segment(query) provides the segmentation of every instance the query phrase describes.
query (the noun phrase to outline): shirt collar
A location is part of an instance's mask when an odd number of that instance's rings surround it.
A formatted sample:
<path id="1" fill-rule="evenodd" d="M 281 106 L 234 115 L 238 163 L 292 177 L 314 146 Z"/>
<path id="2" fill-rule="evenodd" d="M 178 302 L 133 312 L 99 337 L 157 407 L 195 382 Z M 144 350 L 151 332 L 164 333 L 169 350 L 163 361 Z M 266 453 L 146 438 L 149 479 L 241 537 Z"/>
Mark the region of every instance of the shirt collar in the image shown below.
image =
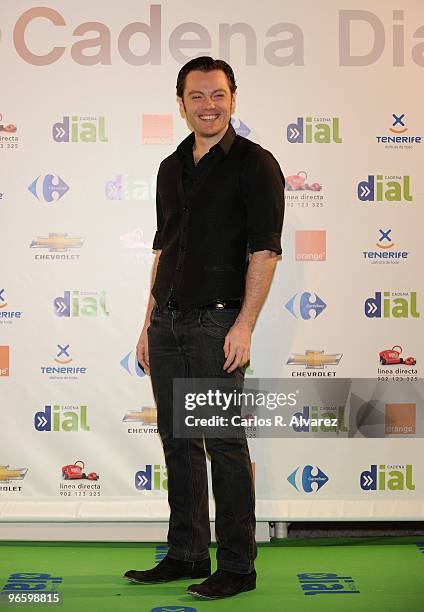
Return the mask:
<path id="1" fill-rule="evenodd" d="M 212 152 L 216 150 L 222 151 L 224 155 L 228 154 L 235 139 L 236 133 L 230 122 L 228 128 L 224 135 L 218 143 L 212 147 L 209 152 Z M 192 149 L 194 142 L 195 138 L 194 131 L 183 140 L 177 148 L 176 151 L 179 158 L 182 159 L 190 155 L 192 156 Z"/>

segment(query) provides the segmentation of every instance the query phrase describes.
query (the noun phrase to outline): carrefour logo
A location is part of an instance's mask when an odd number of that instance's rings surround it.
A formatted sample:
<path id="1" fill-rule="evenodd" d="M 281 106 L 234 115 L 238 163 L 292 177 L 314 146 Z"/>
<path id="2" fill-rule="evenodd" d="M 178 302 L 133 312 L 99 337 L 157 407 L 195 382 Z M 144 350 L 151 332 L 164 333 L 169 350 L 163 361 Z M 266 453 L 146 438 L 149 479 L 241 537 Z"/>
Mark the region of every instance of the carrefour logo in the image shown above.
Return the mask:
<path id="1" fill-rule="evenodd" d="M 28 190 L 40 201 L 50 204 L 59 200 L 68 192 L 69 187 L 59 175 L 49 174 L 39 176 L 28 186 Z"/>
<path id="2" fill-rule="evenodd" d="M 306 493 L 318 492 L 329 480 L 328 476 L 318 467 L 315 467 L 311 465 L 306 465 L 302 470 L 299 465 L 287 478 L 288 482 L 298 491 L 302 490 Z"/>
<path id="3" fill-rule="evenodd" d="M 145 373 L 143 369 L 139 365 L 137 356 L 136 352 L 131 351 L 124 356 L 120 362 L 120 364 L 129 375 L 131 376 L 135 375 L 139 377 L 144 377 Z"/>
<path id="4" fill-rule="evenodd" d="M 296 294 L 285 304 L 285 308 L 296 318 L 301 318 L 305 320 L 316 318 L 323 312 L 327 305 L 316 293 L 304 292 L 301 294 Z"/>

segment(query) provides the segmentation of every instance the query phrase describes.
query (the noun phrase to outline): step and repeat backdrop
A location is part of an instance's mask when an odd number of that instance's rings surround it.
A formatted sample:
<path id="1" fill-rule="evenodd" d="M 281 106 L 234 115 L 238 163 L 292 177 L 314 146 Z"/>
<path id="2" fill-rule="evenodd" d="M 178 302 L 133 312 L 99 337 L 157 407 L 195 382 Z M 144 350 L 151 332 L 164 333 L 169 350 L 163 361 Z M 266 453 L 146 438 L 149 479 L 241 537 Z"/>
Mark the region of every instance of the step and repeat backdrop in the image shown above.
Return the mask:
<path id="1" fill-rule="evenodd" d="M 421 0 L 375 0 L 362 5 L 336 0 L 321 3 L 268 1 L 260 6 L 251 0 L 214 4 L 190 0 L 153 3 L 130 0 L 107 4 L 99 0 L 46 2 L 2 0 L 0 14 L 0 518 L 4 520 L 167 520 L 167 478 L 150 380 L 138 367 L 135 350 L 148 299 L 156 222 L 155 203 L 156 175 L 159 164 L 189 132 L 176 104 L 175 85 L 178 69 L 190 58 L 206 54 L 225 59 L 233 66 L 238 84 L 237 109 L 232 121 L 237 133 L 261 144 L 277 157 L 286 178 L 283 250 L 271 289 L 254 332 L 248 378 L 286 378 L 301 384 L 305 380 L 368 379 L 368 391 L 347 403 L 328 393 L 313 403 L 297 405 L 286 414 L 300 418 L 290 425 L 292 436 L 250 439 L 259 520 L 424 518 L 423 421 L 423 290 L 422 259 L 424 190 L 422 172 L 424 144 L 424 6 Z M 330 427 L 319 418 L 338 419 Z"/>

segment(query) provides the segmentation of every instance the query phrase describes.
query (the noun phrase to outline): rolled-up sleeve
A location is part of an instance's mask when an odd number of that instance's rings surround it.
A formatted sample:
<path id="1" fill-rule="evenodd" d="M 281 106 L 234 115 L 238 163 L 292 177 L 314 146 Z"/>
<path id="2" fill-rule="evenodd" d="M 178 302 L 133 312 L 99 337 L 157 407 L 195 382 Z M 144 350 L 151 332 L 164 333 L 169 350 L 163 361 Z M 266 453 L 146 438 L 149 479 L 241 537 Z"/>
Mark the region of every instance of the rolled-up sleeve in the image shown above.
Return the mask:
<path id="1" fill-rule="evenodd" d="M 270 152 L 260 147 L 254 151 L 254 155 L 250 154 L 244 167 L 243 176 L 243 190 L 246 207 L 248 238 L 248 250 L 252 253 L 256 251 L 268 250 L 275 251 L 278 255 L 282 253 L 281 238 L 284 214 L 284 194 L 285 178 L 277 161 Z"/>
<path id="2" fill-rule="evenodd" d="M 159 168 L 157 180 L 156 193 L 156 207 L 157 229 L 154 237 L 153 244 L 153 250 L 161 250 L 163 247 L 163 238 L 162 231 L 164 223 L 164 218 L 161 200 L 160 195 L 160 190 L 159 186 L 160 180 L 160 168 Z"/>

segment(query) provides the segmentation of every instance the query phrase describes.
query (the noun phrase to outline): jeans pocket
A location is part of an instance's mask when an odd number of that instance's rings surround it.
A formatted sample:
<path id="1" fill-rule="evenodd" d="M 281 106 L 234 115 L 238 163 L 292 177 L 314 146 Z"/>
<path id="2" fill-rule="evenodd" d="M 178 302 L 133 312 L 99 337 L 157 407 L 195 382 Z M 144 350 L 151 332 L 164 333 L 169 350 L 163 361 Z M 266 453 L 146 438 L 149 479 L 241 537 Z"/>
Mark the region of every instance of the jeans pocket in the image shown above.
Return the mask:
<path id="1" fill-rule="evenodd" d="M 239 313 L 238 307 L 233 309 L 208 309 L 200 311 L 199 320 L 199 324 L 202 330 L 207 334 L 212 337 L 223 340 L 235 321 Z"/>

